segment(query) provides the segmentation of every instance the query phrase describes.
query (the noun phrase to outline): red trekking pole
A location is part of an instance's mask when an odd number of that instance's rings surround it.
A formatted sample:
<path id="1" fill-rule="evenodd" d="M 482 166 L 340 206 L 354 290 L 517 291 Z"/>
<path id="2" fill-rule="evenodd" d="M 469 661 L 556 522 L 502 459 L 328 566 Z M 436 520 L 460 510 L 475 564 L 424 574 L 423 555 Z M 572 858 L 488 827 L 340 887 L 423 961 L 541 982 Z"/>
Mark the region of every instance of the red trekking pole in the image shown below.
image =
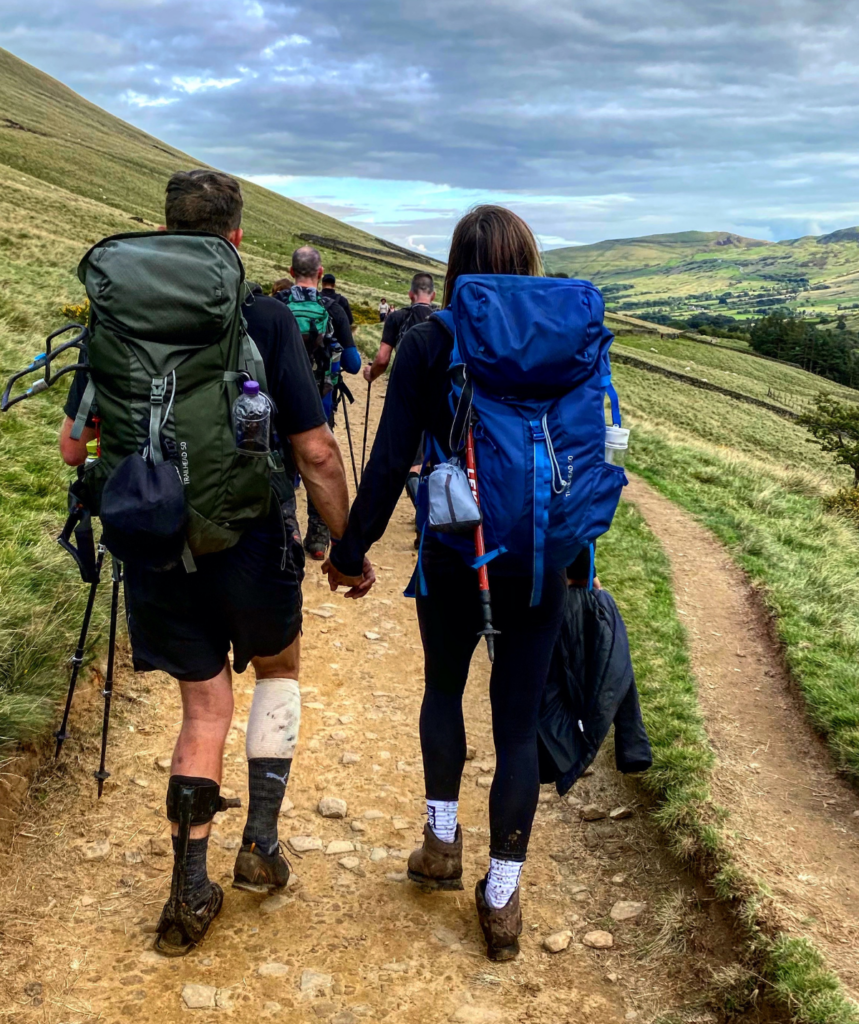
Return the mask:
<path id="1" fill-rule="evenodd" d="M 493 628 L 490 590 L 487 565 L 483 564 L 478 569 L 478 581 L 484 628 L 477 635 L 485 637 L 490 662 L 494 662 L 494 638 L 499 632 Z M 475 450 L 472 427 L 469 421 L 466 442 L 466 461 L 467 475 L 474 499 L 479 509 L 480 504 L 476 470 Z M 481 559 L 486 553 L 482 523 L 475 528 L 474 538 L 476 558 Z"/>

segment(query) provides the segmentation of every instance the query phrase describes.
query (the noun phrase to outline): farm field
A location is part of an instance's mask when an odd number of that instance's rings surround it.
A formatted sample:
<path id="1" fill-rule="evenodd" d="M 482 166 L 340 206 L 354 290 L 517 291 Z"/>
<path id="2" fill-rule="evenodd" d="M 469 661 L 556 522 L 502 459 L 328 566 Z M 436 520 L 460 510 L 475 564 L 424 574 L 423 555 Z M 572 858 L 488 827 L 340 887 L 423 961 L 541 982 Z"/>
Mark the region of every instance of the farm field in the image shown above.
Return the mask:
<path id="1" fill-rule="evenodd" d="M 859 228 L 850 227 L 821 236 L 809 236 L 776 243 L 747 238 L 726 232 L 690 232 L 603 241 L 595 244 L 550 250 L 545 256 L 548 270 L 591 279 L 604 290 L 610 309 L 643 317 L 660 313 L 682 318 L 696 312 L 723 313 L 740 321 L 762 315 L 779 306 L 811 317 L 844 315 L 850 324 L 856 318 L 859 298 Z"/>
<path id="2" fill-rule="evenodd" d="M 787 364 L 757 357 L 739 344 L 730 351 L 719 338 L 718 344 L 709 344 L 705 341 L 695 341 L 683 336 L 631 334 L 619 332 L 613 350 L 635 356 L 655 365 L 702 379 L 737 392 L 781 406 L 794 412 L 801 412 L 812 406 L 817 396 L 823 392 L 845 402 L 859 402 L 859 392 Z"/>

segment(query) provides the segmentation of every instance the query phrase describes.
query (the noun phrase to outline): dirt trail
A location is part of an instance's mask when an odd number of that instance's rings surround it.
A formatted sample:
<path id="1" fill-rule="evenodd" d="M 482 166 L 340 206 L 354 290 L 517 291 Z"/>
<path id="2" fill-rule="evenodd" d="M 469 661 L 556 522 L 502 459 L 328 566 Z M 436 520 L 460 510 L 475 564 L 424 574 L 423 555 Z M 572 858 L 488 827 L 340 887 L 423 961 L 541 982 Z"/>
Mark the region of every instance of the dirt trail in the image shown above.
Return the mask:
<path id="1" fill-rule="evenodd" d="M 167 773 L 155 763 L 169 754 L 180 716 L 176 687 L 165 675 L 135 676 L 121 665 L 105 795 L 98 804 L 90 773 L 96 761 L 100 713 L 96 686 L 80 693 L 61 765 L 45 765 L 24 804 L 15 835 L 0 853 L 0 1015 L 11 1022 L 170 1021 L 187 1011 L 202 1021 L 233 1015 L 234 1019 L 429 1024 L 442 1021 L 562 1024 L 643 1020 L 699 1000 L 715 969 L 731 961 L 730 941 L 712 906 L 662 853 L 642 810 L 627 820 L 582 823 L 575 808 L 548 789 L 543 792 L 523 882 L 526 923 L 522 958 L 510 965 L 494 965 L 485 958 L 471 891 L 487 865 L 487 783 L 493 770 L 485 654 L 476 655 L 466 702 L 469 741 L 477 750 L 466 769 L 461 802 L 466 851 L 466 892 L 428 896 L 404 881 L 405 857 L 419 839 L 424 811 L 417 722 L 422 686 L 422 659 L 413 605 L 400 596 L 414 564 L 410 509 L 404 499 L 384 540 L 372 551 L 380 583 L 363 603 L 330 594 L 312 569 L 306 584 L 302 731 L 280 836 L 314 836 L 325 848 L 292 858 L 297 883 L 282 897 L 266 901 L 227 887 L 243 824 L 242 812 L 228 812 L 216 823 L 210 847 L 210 873 L 226 887 L 225 908 L 200 950 L 182 961 L 166 961 L 152 950 L 152 931 L 170 885 L 169 833 L 163 810 Z M 616 774 L 610 752 L 575 790 L 574 798 L 604 806 L 635 805 L 636 785 Z M 245 796 L 244 732 L 254 682 L 248 674 L 235 679 L 237 711 L 228 742 L 224 786 Z M 322 819 L 315 810 L 322 794 L 342 797 L 350 808 L 344 821 Z M 204 985 L 216 1008 L 185 1010 L 182 995 L 185 984 Z M 614 949 L 598 953 L 580 943 L 586 932 L 599 928 L 614 932 Z M 648 905 L 638 919 L 617 924 L 608 914 L 619 899 Z M 569 950 L 553 956 L 542 949 L 543 937 L 563 928 L 574 933 Z M 332 840 L 355 844 L 354 861 L 324 851 Z M 352 419 L 356 438 L 361 438 L 363 400 L 354 403 Z M 371 422 L 378 423 L 384 385 L 375 385 Z M 87 860 L 105 839 L 104 860 Z M 309 986 L 308 970 L 326 976 Z"/>
<path id="2" fill-rule="evenodd" d="M 735 852 L 740 861 L 771 888 L 791 929 L 812 936 L 856 998 L 859 993 L 859 813 L 859 799 L 854 789 L 835 775 L 828 753 L 807 722 L 800 695 L 790 681 L 770 633 L 765 612 L 745 578 L 710 532 L 637 478 L 624 493 L 635 502 L 671 560 L 677 606 L 690 637 L 692 663 L 708 732 L 719 759 L 712 786 L 717 802 L 730 809 Z"/>

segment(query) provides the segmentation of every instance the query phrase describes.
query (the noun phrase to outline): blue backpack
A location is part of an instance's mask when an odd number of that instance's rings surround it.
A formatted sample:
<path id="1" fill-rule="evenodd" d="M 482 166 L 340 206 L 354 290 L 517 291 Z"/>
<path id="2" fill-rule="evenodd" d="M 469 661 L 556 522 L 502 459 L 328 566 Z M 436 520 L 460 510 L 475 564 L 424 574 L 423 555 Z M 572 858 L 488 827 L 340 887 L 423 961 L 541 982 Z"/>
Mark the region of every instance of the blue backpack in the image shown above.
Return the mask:
<path id="1" fill-rule="evenodd" d="M 586 281 L 501 275 L 459 277 L 448 309 L 433 315 L 453 337 L 450 404 L 455 416 L 449 446 L 455 454 L 463 449 L 469 417 L 473 425 L 478 482 L 487 554 L 480 563 L 494 559 L 497 573 L 532 576 L 531 605 L 540 603 L 545 572 L 561 570 L 608 530 L 627 480 L 623 468 L 605 462 L 605 398 L 610 398 L 613 424 L 621 425 L 618 397 L 611 383 L 609 348 L 614 337 L 603 324 L 604 302 L 598 288 Z M 433 536 L 459 551 L 468 562 L 477 567 L 471 538 L 433 531 Z M 419 488 L 418 527 L 427 533 L 426 484 Z M 447 457 L 435 438 L 431 439 L 434 457 L 443 462 Z M 416 582 L 422 595 L 427 593 L 419 560 Z"/>

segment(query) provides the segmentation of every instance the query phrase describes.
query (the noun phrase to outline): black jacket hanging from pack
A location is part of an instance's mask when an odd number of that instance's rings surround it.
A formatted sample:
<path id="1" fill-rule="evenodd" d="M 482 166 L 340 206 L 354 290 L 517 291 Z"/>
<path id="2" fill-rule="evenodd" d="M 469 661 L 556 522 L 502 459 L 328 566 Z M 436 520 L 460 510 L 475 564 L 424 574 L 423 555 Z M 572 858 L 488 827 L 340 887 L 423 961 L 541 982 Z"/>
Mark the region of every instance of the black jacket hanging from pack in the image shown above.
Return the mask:
<path id="1" fill-rule="evenodd" d="M 607 591 L 572 587 L 568 591 L 564 623 L 554 652 L 538 721 L 538 740 L 541 783 L 554 782 L 560 795 L 565 794 L 594 760 L 613 723 L 615 727 L 615 756 L 618 770 L 624 773 L 643 771 L 652 765 L 652 752 L 641 714 L 625 626 L 613 598 Z"/>

